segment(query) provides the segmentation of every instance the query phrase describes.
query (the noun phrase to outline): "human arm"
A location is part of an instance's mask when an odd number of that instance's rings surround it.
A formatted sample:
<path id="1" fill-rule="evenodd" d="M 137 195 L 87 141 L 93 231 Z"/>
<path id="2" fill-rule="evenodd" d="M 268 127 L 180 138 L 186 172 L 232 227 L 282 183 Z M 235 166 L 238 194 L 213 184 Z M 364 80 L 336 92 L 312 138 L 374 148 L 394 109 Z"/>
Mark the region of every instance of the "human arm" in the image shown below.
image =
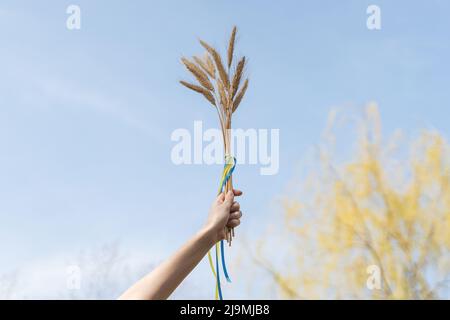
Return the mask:
<path id="1" fill-rule="evenodd" d="M 239 196 L 243 193 L 237 189 L 232 192 L 228 192 L 225 196 L 223 193 L 216 198 L 211 207 L 206 224 L 190 239 L 168 259 L 151 272 L 137 282 L 120 296 L 119 299 L 145 300 L 152 299 L 167 299 L 185 278 L 197 265 L 207 253 L 214 244 L 221 240 L 225 239 L 226 233 L 226 227 L 232 228 L 237 227 L 240 223 L 241 213 L 239 203 L 234 201 L 234 196 Z"/>

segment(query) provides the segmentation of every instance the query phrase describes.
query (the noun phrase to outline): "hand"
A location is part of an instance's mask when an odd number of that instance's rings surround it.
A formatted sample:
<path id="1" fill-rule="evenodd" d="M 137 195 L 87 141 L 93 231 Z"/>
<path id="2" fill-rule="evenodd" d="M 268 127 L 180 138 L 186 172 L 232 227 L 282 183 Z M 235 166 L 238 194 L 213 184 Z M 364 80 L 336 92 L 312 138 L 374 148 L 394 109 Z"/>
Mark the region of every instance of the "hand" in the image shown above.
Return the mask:
<path id="1" fill-rule="evenodd" d="M 229 191 L 226 195 L 222 193 L 216 198 L 211 207 L 210 210 L 206 225 L 207 230 L 212 233 L 213 239 L 215 243 L 226 238 L 226 227 L 231 228 L 237 227 L 240 223 L 240 219 L 242 216 L 239 203 L 234 200 L 234 196 L 238 196 L 242 195 L 242 191 L 238 190 L 233 190 L 233 192 Z"/>

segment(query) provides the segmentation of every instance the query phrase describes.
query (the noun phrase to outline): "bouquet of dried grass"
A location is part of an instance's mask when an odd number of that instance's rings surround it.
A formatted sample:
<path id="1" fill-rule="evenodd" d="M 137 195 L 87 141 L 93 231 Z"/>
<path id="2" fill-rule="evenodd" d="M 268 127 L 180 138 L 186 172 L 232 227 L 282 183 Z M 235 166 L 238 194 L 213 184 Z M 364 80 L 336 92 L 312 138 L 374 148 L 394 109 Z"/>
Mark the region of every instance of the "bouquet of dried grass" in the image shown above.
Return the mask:
<path id="1" fill-rule="evenodd" d="M 222 58 L 218 51 L 207 43 L 200 39 L 200 44 L 206 51 L 203 57 L 195 56 L 191 59 L 183 57 L 181 60 L 184 65 L 197 81 L 196 85 L 185 81 L 179 81 L 182 85 L 200 94 L 217 110 L 223 138 L 225 159 L 224 173 L 220 182 L 219 192 L 227 192 L 233 189 L 231 176 L 236 162 L 235 158 L 231 156 L 231 124 L 232 116 L 239 106 L 246 92 L 249 82 L 248 77 L 243 81 L 247 58 L 243 57 L 234 62 L 234 53 L 237 28 L 233 27 L 227 50 L 226 65 L 223 64 Z M 211 266 L 217 279 L 216 284 L 216 297 L 222 298 L 220 287 L 218 256 L 219 247 L 216 245 L 216 273 L 213 265 L 211 255 L 208 254 Z M 226 239 L 230 247 L 234 233 L 234 229 L 226 229 Z M 223 241 L 221 241 L 222 263 L 225 277 L 229 280 L 224 260 L 224 255 Z"/>

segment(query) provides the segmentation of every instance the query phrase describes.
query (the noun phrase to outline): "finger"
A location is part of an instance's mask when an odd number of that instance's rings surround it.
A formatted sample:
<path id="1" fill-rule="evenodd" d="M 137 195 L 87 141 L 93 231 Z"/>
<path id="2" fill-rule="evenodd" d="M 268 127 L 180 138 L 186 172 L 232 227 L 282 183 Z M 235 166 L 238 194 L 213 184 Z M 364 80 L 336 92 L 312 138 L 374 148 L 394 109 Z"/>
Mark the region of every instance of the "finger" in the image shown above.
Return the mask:
<path id="1" fill-rule="evenodd" d="M 240 211 L 234 211 L 236 212 L 232 212 L 230 215 L 229 220 L 238 219 L 240 219 L 242 216 L 242 212 Z"/>
<path id="2" fill-rule="evenodd" d="M 223 192 L 219 194 L 216 199 L 217 203 L 221 204 L 222 203 L 223 203 L 225 199 L 225 195 Z"/>
<path id="3" fill-rule="evenodd" d="M 240 209 L 240 205 L 239 203 L 235 201 L 232 205 L 230 209 L 230 212 L 234 212 L 239 210 Z"/>
<path id="4" fill-rule="evenodd" d="M 230 209 L 232 204 L 233 204 L 234 198 L 234 193 L 232 191 L 228 191 L 226 195 L 225 196 L 224 204 L 228 210 Z"/>
<path id="5" fill-rule="evenodd" d="M 231 219 L 233 220 L 229 220 L 227 224 L 227 227 L 232 228 L 236 227 L 240 225 L 240 220 L 238 219 Z"/>
<path id="6" fill-rule="evenodd" d="M 234 195 L 237 196 L 241 196 L 243 193 L 241 190 L 233 189 Z"/>

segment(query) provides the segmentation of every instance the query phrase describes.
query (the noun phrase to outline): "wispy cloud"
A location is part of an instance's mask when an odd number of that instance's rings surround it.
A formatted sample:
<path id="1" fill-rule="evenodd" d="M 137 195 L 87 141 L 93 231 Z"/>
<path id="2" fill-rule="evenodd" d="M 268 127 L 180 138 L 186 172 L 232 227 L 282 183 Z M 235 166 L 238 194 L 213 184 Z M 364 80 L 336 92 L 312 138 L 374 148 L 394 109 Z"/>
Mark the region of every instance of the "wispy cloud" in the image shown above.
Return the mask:
<path id="1" fill-rule="evenodd" d="M 55 106 L 62 107 L 83 109 L 87 112 L 96 112 L 117 119 L 131 128 L 139 131 L 154 140 L 154 142 L 158 142 L 163 134 L 158 124 L 154 122 L 152 118 L 143 118 L 137 115 L 133 111 L 133 103 L 158 103 L 154 101 L 123 101 L 123 98 L 110 92 L 103 92 L 97 89 L 93 90 L 79 83 L 75 83 L 66 76 L 47 70 L 41 70 L 23 60 L 9 56 L 4 58 L 3 67 L 3 72 L 8 82 L 3 85 L 1 90 L 9 90 L 3 92 L 1 99 L 3 104 L 14 105 L 19 103 L 23 106 L 34 108 L 50 108 Z"/>

